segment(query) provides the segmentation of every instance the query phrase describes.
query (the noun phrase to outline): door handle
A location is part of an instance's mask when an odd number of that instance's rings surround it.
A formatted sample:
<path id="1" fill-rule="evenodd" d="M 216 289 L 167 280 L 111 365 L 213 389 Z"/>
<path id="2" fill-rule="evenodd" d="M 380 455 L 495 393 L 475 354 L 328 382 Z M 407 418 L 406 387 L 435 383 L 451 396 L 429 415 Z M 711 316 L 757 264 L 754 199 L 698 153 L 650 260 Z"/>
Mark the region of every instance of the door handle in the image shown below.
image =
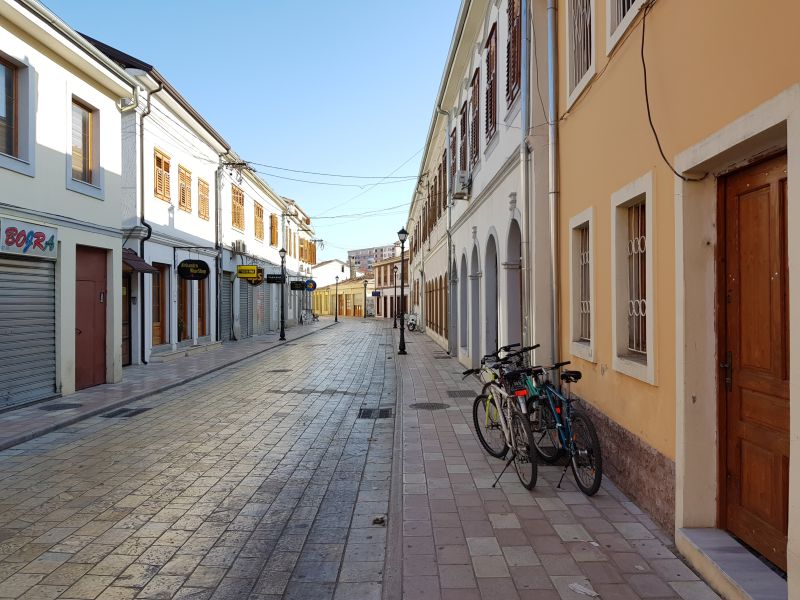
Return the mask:
<path id="1" fill-rule="evenodd" d="M 725 369 L 725 378 L 724 378 L 726 389 L 728 392 L 732 391 L 733 365 L 733 358 L 732 351 L 728 351 L 726 358 L 727 358 L 726 362 L 720 363 L 720 368 Z"/>
<path id="2" fill-rule="evenodd" d="M 77 335 L 78 335 L 82 334 L 82 330 L 81 330 L 77 328 L 75 328 L 75 331 Z"/>

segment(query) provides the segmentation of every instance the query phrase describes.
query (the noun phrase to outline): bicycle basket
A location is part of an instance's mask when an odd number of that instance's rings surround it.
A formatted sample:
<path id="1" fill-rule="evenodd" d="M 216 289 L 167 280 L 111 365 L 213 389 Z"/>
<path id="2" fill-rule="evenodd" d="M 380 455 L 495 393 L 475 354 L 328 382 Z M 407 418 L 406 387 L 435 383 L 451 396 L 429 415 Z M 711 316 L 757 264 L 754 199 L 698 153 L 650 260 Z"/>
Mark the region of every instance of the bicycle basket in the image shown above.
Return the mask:
<path id="1" fill-rule="evenodd" d="M 489 383 L 493 382 L 496 378 L 496 374 L 486 369 L 481 369 L 480 374 L 479 372 L 479 377 L 482 383 Z"/>

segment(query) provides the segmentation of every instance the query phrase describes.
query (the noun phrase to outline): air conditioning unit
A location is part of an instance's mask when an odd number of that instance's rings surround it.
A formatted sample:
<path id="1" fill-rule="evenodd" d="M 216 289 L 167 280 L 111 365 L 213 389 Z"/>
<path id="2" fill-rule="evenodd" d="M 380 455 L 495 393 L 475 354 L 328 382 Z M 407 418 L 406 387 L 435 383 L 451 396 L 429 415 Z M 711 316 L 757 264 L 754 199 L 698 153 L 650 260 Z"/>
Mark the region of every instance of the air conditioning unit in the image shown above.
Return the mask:
<path id="1" fill-rule="evenodd" d="M 470 194 L 471 181 L 469 172 L 460 170 L 456 172 L 455 177 L 453 197 L 455 199 L 467 199 Z"/>
<path id="2" fill-rule="evenodd" d="M 244 254 L 248 251 L 244 240 L 235 240 L 232 245 L 232 252 L 240 254 Z"/>

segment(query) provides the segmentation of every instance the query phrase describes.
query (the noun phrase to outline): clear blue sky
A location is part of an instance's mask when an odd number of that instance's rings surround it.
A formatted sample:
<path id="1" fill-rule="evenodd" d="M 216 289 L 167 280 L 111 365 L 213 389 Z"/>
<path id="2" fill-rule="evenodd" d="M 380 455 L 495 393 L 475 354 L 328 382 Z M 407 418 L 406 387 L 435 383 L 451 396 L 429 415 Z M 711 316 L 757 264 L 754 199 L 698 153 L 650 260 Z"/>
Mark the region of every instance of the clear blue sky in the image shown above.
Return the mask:
<path id="1" fill-rule="evenodd" d="M 416 175 L 460 0 L 387 0 L 235 1 L 141 0 L 131 3 L 102 0 L 46 0 L 47 6 L 73 28 L 154 65 L 226 139 L 244 160 L 304 171 L 374 176 Z M 379 185 L 370 190 L 287 181 L 274 176 L 363 185 L 375 180 L 353 180 L 315 176 L 257 167 L 274 190 L 297 201 L 311 213 L 317 234 L 327 245 L 317 259 L 343 257 L 347 249 L 392 243 L 405 221 L 414 181 Z M 357 213 L 399 205 L 404 207 L 375 217 L 325 219 L 315 218 Z"/>

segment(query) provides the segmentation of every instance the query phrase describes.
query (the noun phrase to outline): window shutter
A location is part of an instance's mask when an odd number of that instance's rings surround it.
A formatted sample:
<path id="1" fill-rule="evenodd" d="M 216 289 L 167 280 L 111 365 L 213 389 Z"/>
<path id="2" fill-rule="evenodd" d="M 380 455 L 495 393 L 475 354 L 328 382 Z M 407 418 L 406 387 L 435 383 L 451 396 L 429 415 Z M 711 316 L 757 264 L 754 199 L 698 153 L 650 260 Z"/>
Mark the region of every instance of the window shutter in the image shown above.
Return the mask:
<path id="1" fill-rule="evenodd" d="M 471 166 L 477 164 L 479 156 L 479 94 L 480 70 L 476 69 L 472 80 L 471 95 L 471 109 L 470 146 L 470 160 Z"/>

